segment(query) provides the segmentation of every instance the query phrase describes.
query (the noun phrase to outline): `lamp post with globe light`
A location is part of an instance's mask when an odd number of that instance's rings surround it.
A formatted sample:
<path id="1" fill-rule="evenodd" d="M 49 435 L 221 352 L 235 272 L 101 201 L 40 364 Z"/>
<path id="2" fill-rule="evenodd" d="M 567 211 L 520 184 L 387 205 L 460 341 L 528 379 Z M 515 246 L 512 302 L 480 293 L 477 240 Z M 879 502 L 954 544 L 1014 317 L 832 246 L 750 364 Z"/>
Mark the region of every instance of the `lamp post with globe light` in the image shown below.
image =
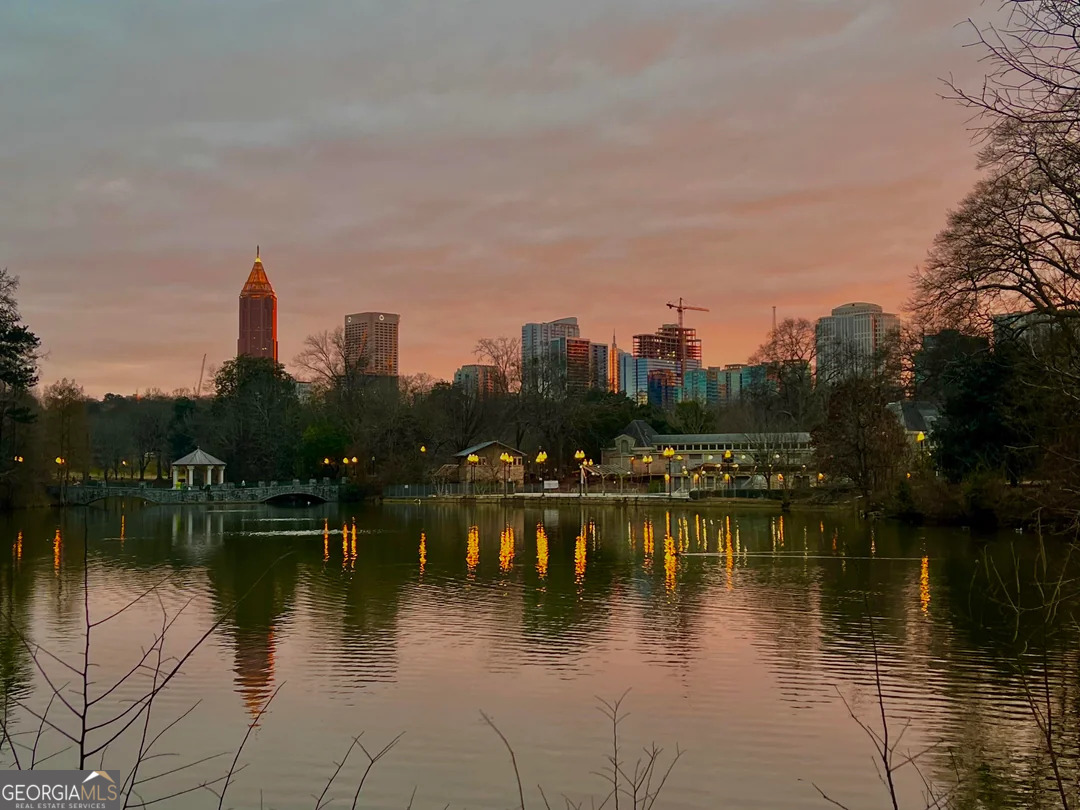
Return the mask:
<path id="1" fill-rule="evenodd" d="M 500 456 L 500 460 L 504 466 L 504 499 L 508 497 L 509 471 L 514 459 L 508 452 L 504 451 Z"/>
<path id="2" fill-rule="evenodd" d="M 540 450 L 536 457 L 536 462 L 538 469 L 538 474 L 540 486 L 540 493 L 542 499 L 544 495 L 545 482 L 543 465 L 545 464 L 548 458 L 548 454 L 544 450 Z"/>
<path id="3" fill-rule="evenodd" d="M 470 472 L 469 477 L 471 493 L 475 497 L 475 468 L 479 463 L 479 458 L 477 454 L 473 453 L 468 455 L 466 459 Z"/>
<path id="4" fill-rule="evenodd" d="M 665 476 L 665 479 L 667 483 L 668 495 L 669 498 L 673 497 L 672 485 L 671 482 L 672 462 L 675 456 L 675 452 L 673 448 L 669 446 L 662 451 L 663 456 L 667 462 L 667 472 Z"/>

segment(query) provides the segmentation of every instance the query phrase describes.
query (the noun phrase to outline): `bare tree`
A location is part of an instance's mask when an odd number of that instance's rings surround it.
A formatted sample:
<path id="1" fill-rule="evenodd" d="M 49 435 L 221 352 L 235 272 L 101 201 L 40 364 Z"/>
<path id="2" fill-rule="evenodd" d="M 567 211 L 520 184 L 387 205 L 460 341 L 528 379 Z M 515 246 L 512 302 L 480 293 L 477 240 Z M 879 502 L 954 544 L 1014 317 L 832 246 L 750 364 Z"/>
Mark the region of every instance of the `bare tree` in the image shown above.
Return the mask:
<path id="1" fill-rule="evenodd" d="M 65 378 L 45 388 L 43 395 L 47 447 L 50 453 L 56 453 L 58 476 L 65 481 L 70 480 L 72 469 L 79 468 L 85 472 L 90 460 L 89 436 L 87 423 L 86 406 L 87 399 L 82 388 L 74 381 Z"/>
<path id="2" fill-rule="evenodd" d="M 973 21 L 968 22 L 990 71 L 979 87 L 968 90 L 949 80 L 948 84 L 955 99 L 982 116 L 987 131 L 1008 122 L 1021 125 L 1042 124 L 1071 126 L 1080 121 L 1080 110 L 1075 103 L 1080 87 L 1080 12 L 1072 0 L 1004 0 L 1000 5 L 1004 14 L 1003 23 L 992 23 L 981 27 Z"/>
<path id="3" fill-rule="evenodd" d="M 787 364 L 812 368 L 816 355 L 816 336 L 814 323 L 804 318 L 786 318 L 775 326 L 770 332 L 766 340 L 749 360 L 754 364 L 772 364 L 783 365 Z"/>
<path id="4" fill-rule="evenodd" d="M 294 358 L 293 363 L 300 371 L 299 377 L 305 381 L 322 388 L 340 387 L 357 371 L 362 363 L 363 349 L 358 353 L 359 357 L 353 358 L 346 349 L 344 329 L 340 326 L 333 329 L 310 335 L 305 338 L 301 352 Z"/>
<path id="5" fill-rule="evenodd" d="M 494 367 L 494 381 L 495 393 L 500 394 L 516 393 L 521 387 L 521 341 L 510 337 L 481 338 L 474 349 L 474 354 L 480 362 Z"/>

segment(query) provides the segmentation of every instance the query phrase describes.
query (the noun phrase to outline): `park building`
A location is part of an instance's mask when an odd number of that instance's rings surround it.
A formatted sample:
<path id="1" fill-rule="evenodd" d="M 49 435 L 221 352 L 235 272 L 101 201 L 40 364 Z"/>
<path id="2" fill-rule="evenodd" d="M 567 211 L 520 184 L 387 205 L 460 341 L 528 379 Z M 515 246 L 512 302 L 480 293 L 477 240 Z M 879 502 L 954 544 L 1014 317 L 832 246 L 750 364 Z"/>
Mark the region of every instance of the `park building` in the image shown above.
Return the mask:
<path id="1" fill-rule="evenodd" d="M 643 420 L 635 420 L 614 438 L 611 446 L 602 451 L 602 466 L 616 475 L 644 476 L 653 478 L 668 475 L 681 480 L 692 481 L 695 475 L 713 478 L 727 476 L 731 485 L 740 488 L 765 488 L 775 483 L 779 476 L 787 476 L 789 482 L 802 481 L 808 483 L 815 478 L 814 451 L 810 434 L 806 432 L 682 434 L 660 434 Z"/>

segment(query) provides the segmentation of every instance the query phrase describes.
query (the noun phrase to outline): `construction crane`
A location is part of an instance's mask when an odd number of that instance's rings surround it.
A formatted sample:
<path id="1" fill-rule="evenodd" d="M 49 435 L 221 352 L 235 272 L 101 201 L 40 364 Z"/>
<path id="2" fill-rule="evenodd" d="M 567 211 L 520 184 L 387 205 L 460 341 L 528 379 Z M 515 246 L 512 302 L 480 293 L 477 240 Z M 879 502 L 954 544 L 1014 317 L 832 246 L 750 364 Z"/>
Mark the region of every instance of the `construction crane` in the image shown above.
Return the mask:
<path id="1" fill-rule="evenodd" d="M 197 398 L 201 395 L 201 391 L 205 369 L 205 363 L 208 355 L 204 353 L 200 370 L 198 383 L 195 389 L 195 398 Z"/>
<path id="2" fill-rule="evenodd" d="M 681 387 L 684 381 L 684 361 L 686 352 L 685 347 L 685 333 L 683 328 L 684 320 L 684 310 L 707 312 L 710 311 L 706 308 L 684 304 L 683 298 L 679 297 L 677 305 L 669 302 L 665 305 L 670 309 L 675 309 L 678 313 L 678 322 L 679 332 L 677 358 L 678 379 Z"/>

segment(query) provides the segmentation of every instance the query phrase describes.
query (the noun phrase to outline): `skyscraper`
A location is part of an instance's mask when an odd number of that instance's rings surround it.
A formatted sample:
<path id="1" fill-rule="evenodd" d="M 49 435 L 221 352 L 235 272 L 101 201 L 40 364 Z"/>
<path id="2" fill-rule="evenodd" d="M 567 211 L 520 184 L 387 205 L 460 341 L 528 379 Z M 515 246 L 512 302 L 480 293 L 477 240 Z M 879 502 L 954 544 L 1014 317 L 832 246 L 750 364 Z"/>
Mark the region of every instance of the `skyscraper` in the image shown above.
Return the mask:
<path id="1" fill-rule="evenodd" d="M 550 342 L 548 352 L 553 369 L 559 376 L 555 379 L 560 380 L 567 391 L 583 391 L 590 388 L 591 372 L 591 348 L 593 344 L 588 339 L 577 337 L 559 337 Z"/>
<path id="2" fill-rule="evenodd" d="M 365 312 L 345 316 L 345 352 L 349 360 L 354 363 L 360 362 L 360 369 L 362 373 L 380 376 L 398 376 L 399 370 L 398 335 L 400 315 L 391 313 Z"/>
<path id="3" fill-rule="evenodd" d="M 620 377 L 620 364 L 619 360 L 620 352 L 617 345 L 615 333 L 613 332 L 612 342 L 608 354 L 608 390 L 613 393 L 619 393 L 621 390 Z"/>
<path id="4" fill-rule="evenodd" d="M 675 371 L 667 369 L 656 369 L 648 372 L 647 383 L 647 401 L 649 405 L 664 410 L 672 411 L 679 400 L 680 389 Z"/>
<path id="5" fill-rule="evenodd" d="M 620 378 L 620 391 L 632 400 L 640 404 L 645 404 L 648 400 L 650 374 L 655 371 L 670 371 L 674 373 L 676 369 L 676 363 L 672 360 L 636 357 L 626 352 L 620 352 L 619 358 Z"/>
<path id="6" fill-rule="evenodd" d="M 522 371 L 523 383 L 532 388 L 544 388 L 551 382 L 550 378 L 555 370 L 546 368 L 552 359 L 551 346 L 554 341 L 563 338 L 579 338 L 580 332 L 577 317 L 566 317 L 551 322 L 527 323 L 522 326 Z"/>
<path id="7" fill-rule="evenodd" d="M 460 367 L 454 374 L 453 384 L 471 396 L 483 399 L 494 394 L 497 387 L 498 370 L 494 365 L 474 364 L 468 364 Z"/>
<path id="8" fill-rule="evenodd" d="M 609 348 L 606 344 L 591 342 L 589 350 L 589 388 L 594 390 L 607 391 L 609 387 Z"/>
<path id="9" fill-rule="evenodd" d="M 278 357 L 277 328 L 277 302 L 276 295 L 264 269 L 257 246 L 256 257 L 252 268 L 239 296 L 239 333 L 237 354 L 272 359 L 276 364 Z"/>
<path id="10" fill-rule="evenodd" d="M 675 365 L 677 377 L 688 370 L 701 367 L 702 343 L 694 328 L 681 327 L 676 324 L 664 324 L 653 334 L 641 334 L 633 336 L 634 355 L 639 358 L 669 361 Z"/>
<path id="11" fill-rule="evenodd" d="M 884 313 L 880 305 L 856 301 L 833 309 L 831 315 L 819 319 L 816 326 L 817 377 L 820 382 L 827 382 L 849 373 L 867 371 L 879 352 L 899 336 L 900 324 L 899 318 L 893 314 Z"/>

